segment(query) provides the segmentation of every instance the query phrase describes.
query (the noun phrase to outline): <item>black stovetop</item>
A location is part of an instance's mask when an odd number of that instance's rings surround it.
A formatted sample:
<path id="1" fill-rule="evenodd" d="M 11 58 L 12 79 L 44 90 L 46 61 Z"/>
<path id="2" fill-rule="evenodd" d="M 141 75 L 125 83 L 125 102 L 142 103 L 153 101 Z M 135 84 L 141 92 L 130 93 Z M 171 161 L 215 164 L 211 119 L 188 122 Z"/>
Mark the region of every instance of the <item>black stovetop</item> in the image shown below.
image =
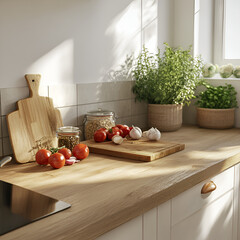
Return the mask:
<path id="1" fill-rule="evenodd" d="M 72 205 L 52 198 L 30 190 L 5 182 L 0 180 L 0 236 L 8 232 L 40 219 L 48 216 L 68 208 Z"/>

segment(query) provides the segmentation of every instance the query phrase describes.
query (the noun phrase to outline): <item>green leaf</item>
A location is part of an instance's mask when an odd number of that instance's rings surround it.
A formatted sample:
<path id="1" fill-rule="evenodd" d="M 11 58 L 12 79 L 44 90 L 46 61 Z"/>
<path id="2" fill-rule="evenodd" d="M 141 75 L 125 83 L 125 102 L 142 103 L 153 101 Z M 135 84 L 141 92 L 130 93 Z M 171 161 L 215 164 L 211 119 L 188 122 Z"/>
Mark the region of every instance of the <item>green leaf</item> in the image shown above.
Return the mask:
<path id="1" fill-rule="evenodd" d="M 135 84 L 132 90 L 136 96 L 136 100 L 142 100 L 151 103 L 167 104 L 178 103 L 189 103 L 191 99 L 195 97 L 195 90 L 198 85 L 204 81 L 201 77 L 202 65 L 202 60 L 199 58 L 193 58 L 191 54 L 190 55 L 191 48 L 184 50 L 180 48 L 172 48 L 165 42 L 165 52 L 161 55 L 159 48 L 157 54 L 152 54 L 143 45 L 143 49 L 136 60 L 136 63 L 132 69 L 135 80 Z"/>
<path id="2" fill-rule="evenodd" d="M 232 108 L 237 107 L 237 99 L 236 97 L 237 93 L 234 87 L 230 84 L 225 84 L 225 86 L 219 86 L 215 87 L 211 85 L 203 83 L 202 85 L 206 87 L 206 90 L 198 95 L 198 100 L 196 103 L 197 106 L 204 108 L 210 108 L 221 109 Z"/>

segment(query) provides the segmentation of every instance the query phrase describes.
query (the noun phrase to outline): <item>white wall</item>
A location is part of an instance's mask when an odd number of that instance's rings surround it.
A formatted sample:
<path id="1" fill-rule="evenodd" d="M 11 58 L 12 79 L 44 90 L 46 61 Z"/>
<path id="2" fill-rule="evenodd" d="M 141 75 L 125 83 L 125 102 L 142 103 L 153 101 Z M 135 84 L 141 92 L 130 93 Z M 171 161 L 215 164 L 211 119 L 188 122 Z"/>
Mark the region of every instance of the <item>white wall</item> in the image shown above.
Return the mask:
<path id="1" fill-rule="evenodd" d="M 42 74 L 42 84 L 49 85 L 59 83 L 89 83 L 94 82 L 109 81 L 107 74 L 110 69 L 115 69 L 124 62 L 126 55 L 134 52 L 138 53 L 143 43 L 150 48 L 156 48 L 158 42 L 166 41 L 170 42 L 172 25 L 170 17 L 172 12 L 171 5 L 172 1 L 164 0 L 71 0 L 34 0 L 30 1 L 26 0 L 0 0 L 0 7 L 0 88 L 27 86 L 23 76 L 27 73 L 38 73 Z"/>
<path id="2" fill-rule="evenodd" d="M 200 55 L 203 57 L 206 62 L 212 62 L 213 54 L 213 35 L 214 13 L 214 0 L 174 0 L 174 4 L 173 7 L 174 11 L 173 22 L 173 46 L 180 46 L 186 49 L 189 45 L 193 46 L 195 56 Z"/>
<path id="3" fill-rule="evenodd" d="M 213 49 L 214 27 L 214 0 L 196 0 L 194 16 L 194 32 L 195 36 L 194 41 L 194 50 L 195 50 L 194 54 L 197 55 L 201 55 L 205 62 L 213 62 Z"/>
<path id="4" fill-rule="evenodd" d="M 173 45 L 173 35 L 174 11 L 173 13 L 174 5 L 173 6 L 174 1 L 172 0 L 162 0 L 158 1 L 158 46 L 161 48 L 159 49 L 163 49 L 163 44 L 164 42 L 168 42 L 170 46 Z"/>
<path id="5" fill-rule="evenodd" d="M 173 13 L 174 11 L 173 20 L 173 45 L 176 47 L 182 46 L 184 49 L 189 47 L 189 45 L 193 45 L 194 33 L 193 35 L 194 27 L 194 0 L 174 0 L 174 8 Z"/>

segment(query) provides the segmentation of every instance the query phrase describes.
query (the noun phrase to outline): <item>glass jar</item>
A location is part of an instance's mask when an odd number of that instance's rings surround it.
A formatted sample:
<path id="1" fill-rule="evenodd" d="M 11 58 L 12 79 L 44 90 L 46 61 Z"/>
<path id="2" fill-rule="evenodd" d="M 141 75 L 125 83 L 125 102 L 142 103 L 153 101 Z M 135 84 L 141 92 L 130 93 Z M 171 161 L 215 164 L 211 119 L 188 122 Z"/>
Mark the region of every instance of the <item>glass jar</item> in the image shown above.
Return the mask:
<path id="1" fill-rule="evenodd" d="M 86 140 L 91 139 L 93 138 L 94 134 L 94 132 L 100 128 L 104 128 L 108 129 L 114 126 L 115 126 L 115 116 L 114 112 L 110 111 L 105 111 L 101 109 L 97 109 L 99 110 L 97 111 L 88 112 L 85 116 L 84 121 L 84 135 Z"/>
<path id="2" fill-rule="evenodd" d="M 67 126 L 62 127 L 58 128 L 56 134 L 57 132 L 58 143 L 58 147 L 60 147 L 64 146 L 72 151 L 73 147 L 78 144 L 79 144 L 80 140 L 80 129 L 77 127 Z"/>

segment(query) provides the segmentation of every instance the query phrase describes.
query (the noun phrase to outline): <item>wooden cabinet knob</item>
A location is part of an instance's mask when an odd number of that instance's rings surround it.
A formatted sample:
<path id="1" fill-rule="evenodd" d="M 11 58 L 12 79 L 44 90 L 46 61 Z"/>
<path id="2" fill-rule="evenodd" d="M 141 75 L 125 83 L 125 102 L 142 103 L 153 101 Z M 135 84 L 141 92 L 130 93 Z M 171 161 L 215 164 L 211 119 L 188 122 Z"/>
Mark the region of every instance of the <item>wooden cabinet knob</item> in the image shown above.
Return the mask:
<path id="1" fill-rule="evenodd" d="M 214 182 L 212 181 L 205 183 L 202 188 L 201 190 L 201 194 L 205 194 L 213 191 L 216 189 L 216 186 Z"/>

